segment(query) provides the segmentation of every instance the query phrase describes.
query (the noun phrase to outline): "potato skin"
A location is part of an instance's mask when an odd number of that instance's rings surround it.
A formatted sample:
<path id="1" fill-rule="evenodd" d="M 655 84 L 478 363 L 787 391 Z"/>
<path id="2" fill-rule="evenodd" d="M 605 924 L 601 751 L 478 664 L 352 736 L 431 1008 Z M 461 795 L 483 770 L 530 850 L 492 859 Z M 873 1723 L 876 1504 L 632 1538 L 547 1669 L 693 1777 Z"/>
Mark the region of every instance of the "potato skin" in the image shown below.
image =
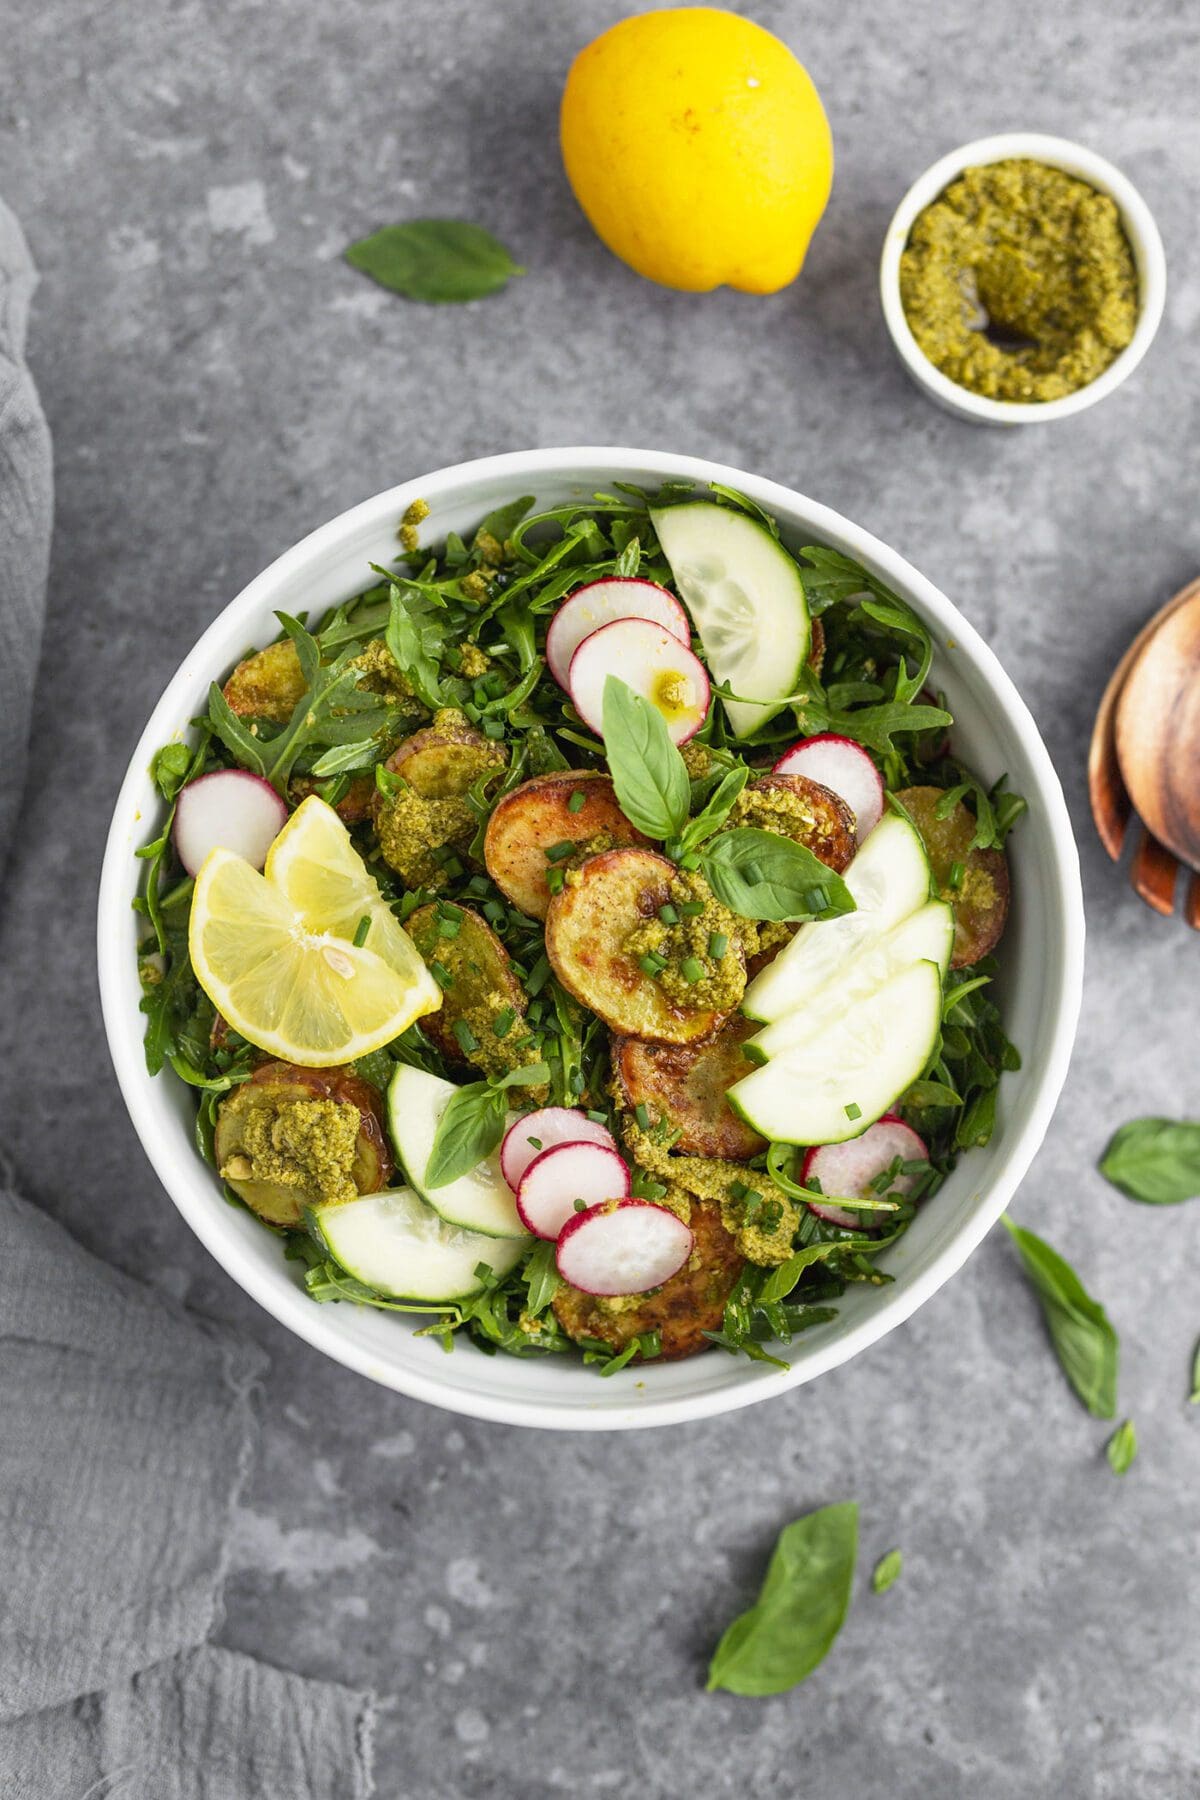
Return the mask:
<path id="1" fill-rule="evenodd" d="M 766 1141 L 735 1115 L 724 1097 L 729 1086 L 754 1068 L 741 1054 L 741 1045 L 760 1028 L 752 1021 L 736 1013 L 707 1041 L 698 1045 L 662 1045 L 630 1037 L 612 1040 L 612 1067 L 626 1104 L 631 1111 L 643 1103 L 653 1124 L 662 1118 L 681 1134 L 673 1148 L 684 1154 L 745 1162 L 766 1148 Z"/>
<path id="2" fill-rule="evenodd" d="M 561 892 L 551 898 L 546 921 L 546 953 L 560 983 L 616 1033 L 667 1043 L 691 1043 L 711 1036 L 725 1015 L 711 1010 L 684 1010 L 670 1003 L 657 981 L 646 975 L 624 945 L 638 923 L 652 917 L 670 897 L 670 883 L 677 873 L 671 861 L 647 848 L 622 848 L 602 852 L 584 861 Z"/>
<path id="3" fill-rule="evenodd" d="M 726 1231 L 716 1203 L 694 1200 L 689 1221 L 695 1240 L 690 1263 L 655 1292 L 621 1311 L 609 1311 L 594 1297 L 564 1282 L 556 1291 L 551 1305 L 562 1329 L 573 1338 L 594 1338 L 609 1344 L 616 1353 L 637 1335 L 657 1329 L 661 1335 L 661 1360 L 678 1360 L 710 1347 L 703 1332 L 720 1330 L 726 1302 L 742 1270 L 743 1260 L 731 1235 Z"/>
<path id="4" fill-rule="evenodd" d="M 360 1193 L 375 1192 L 387 1185 L 394 1171 L 394 1161 L 384 1122 L 383 1104 L 377 1090 L 348 1067 L 311 1069 L 273 1060 L 260 1066 L 248 1081 L 235 1088 L 218 1109 L 214 1137 L 214 1156 L 219 1169 L 237 1152 L 241 1141 L 240 1120 L 260 1095 L 267 1103 L 326 1099 L 356 1107 L 361 1119 L 352 1177 Z M 299 1190 L 271 1182 L 228 1180 L 228 1184 L 253 1211 L 270 1224 L 293 1227 L 301 1224 L 304 1206 L 321 1196 L 306 1196 Z"/>
<path id="5" fill-rule="evenodd" d="M 958 802 L 943 821 L 936 817 L 936 808 L 943 796 L 943 789 L 922 785 L 900 791 L 895 797 L 911 816 L 926 848 L 939 897 L 951 904 L 955 919 L 955 939 L 949 967 L 956 969 L 971 965 L 993 951 L 1004 932 L 1010 900 L 1010 879 L 1006 856 L 1000 848 L 970 849 L 976 821 L 964 803 Z M 949 885 L 952 866 L 962 862 L 965 872 L 962 886 L 956 890 Z"/>
<path id="6" fill-rule="evenodd" d="M 551 864 L 546 861 L 546 848 L 568 841 L 586 845 L 604 834 L 614 846 L 648 844 L 646 837 L 631 824 L 619 807 L 611 778 L 599 772 L 555 771 L 529 779 L 500 799 L 489 820 L 483 854 L 489 875 L 510 901 L 529 916 L 545 920 L 551 897 L 547 879 Z M 584 795 L 584 805 L 572 814 L 568 803 L 575 792 Z"/>
<path id="7" fill-rule="evenodd" d="M 804 775 L 771 771 L 751 781 L 739 797 L 730 816 L 730 826 L 750 825 L 782 834 L 803 845 L 835 872 L 841 873 L 851 862 L 857 848 L 856 823 L 852 810 L 840 796 Z M 802 823 L 788 812 L 789 807 L 802 809 L 808 822 Z"/>
<path id="8" fill-rule="evenodd" d="M 223 695 L 232 711 L 240 716 L 264 718 L 280 723 L 286 723 L 305 691 L 305 684 L 295 646 L 289 638 L 256 652 L 238 664 L 224 686 Z"/>

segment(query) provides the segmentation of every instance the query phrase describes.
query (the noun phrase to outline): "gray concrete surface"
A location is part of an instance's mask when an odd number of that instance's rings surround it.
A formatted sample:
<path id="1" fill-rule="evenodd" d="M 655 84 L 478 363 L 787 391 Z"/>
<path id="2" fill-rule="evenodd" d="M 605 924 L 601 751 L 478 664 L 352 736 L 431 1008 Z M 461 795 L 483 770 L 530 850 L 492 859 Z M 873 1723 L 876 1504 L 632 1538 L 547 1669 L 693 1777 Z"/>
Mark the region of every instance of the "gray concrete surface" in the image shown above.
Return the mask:
<path id="1" fill-rule="evenodd" d="M 970 4 L 764 0 L 754 9 L 804 56 L 828 103 L 839 152 L 835 195 L 800 283 L 777 298 L 675 296 L 639 282 L 594 241 L 565 188 L 554 139 L 557 97 L 570 55 L 623 8 L 605 3 L 150 0 L 124 5 L 2 0 L 0 177 L 43 270 L 31 348 L 57 445 L 59 504 L 50 615 L 21 845 L 2 906 L 0 1130 L 30 1191 L 93 1248 L 208 1313 L 238 1321 L 271 1351 L 263 1456 L 240 1515 L 223 1641 L 303 1671 L 376 1686 L 393 1700 L 379 1731 L 379 1788 L 386 1800 L 676 1793 L 911 1800 L 1179 1800 L 1200 1790 L 1200 1411 L 1184 1403 L 1199 1317 L 1200 1211 L 1138 1209 L 1104 1186 L 1093 1165 L 1112 1124 L 1143 1111 L 1196 1111 L 1197 940 L 1149 915 L 1103 858 L 1086 814 L 1083 754 L 1107 670 L 1143 617 L 1196 571 L 1200 124 L 1194 107 L 1200 24 L 1186 1 Z M 724 1420 L 624 1439 L 559 1439 L 458 1421 L 370 1386 L 282 1333 L 210 1262 L 154 1182 L 117 1097 L 98 1018 L 91 936 L 97 865 L 113 791 L 158 690 L 208 618 L 280 549 L 352 501 L 424 469 L 498 448 L 587 441 L 653 444 L 706 453 L 798 485 L 879 532 L 944 587 L 989 638 L 1026 694 L 1062 773 L 1082 846 L 1091 932 L 1086 1003 L 1073 1071 L 1051 1135 L 1014 1209 L 1073 1257 L 1123 1333 L 1122 1407 L 1138 1419 L 1142 1457 L 1121 1483 L 1103 1462 L 1104 1435 L 1065 1388 L 1006 1243 L 994 1239 L 905 1329 L 813 1387 Z M 1171 268 L 1167 317 L 1150 361 L 1122 393 L 1070 424 L 1000 436 L 944 418 L 907 385 L 886 341 L 874 293 L 881 232 L 901 190 L 937 153 L 1010 125 L 1076 134 L 1127 168 L 1159 216 Z M 777 1527 L 801 1511 L 841 1496 L 861 1502 L 863 1563 L 899 1543 L 906 1571 L 884 1599 L 861 1589 L 837 1651 L 801 1691 L 763 1703 L 702 1694 L 706 1652 L 755 1587 Z M 382 221 L 425 212 L 459 213 L 494 226 L 531 270 L 504 297 L 476 308 L 417 309 L 374 289 L 338 261 L 344 244 Z"/>

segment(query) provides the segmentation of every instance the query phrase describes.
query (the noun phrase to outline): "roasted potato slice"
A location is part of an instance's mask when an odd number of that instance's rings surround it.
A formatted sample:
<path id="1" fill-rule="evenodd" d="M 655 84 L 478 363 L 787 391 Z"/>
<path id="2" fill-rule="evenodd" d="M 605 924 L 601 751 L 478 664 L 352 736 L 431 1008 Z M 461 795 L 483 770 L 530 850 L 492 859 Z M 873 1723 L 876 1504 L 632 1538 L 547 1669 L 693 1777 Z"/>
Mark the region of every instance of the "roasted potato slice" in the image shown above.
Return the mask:
<path id="1" fill-rule="evenodd" d="M 681 1153 L 744 1162 L 766 1148 L 766 1141 L 732 1113 L 725 1097 L 727 1089 L 754 1067 L 742 1054 L 741 1045 L 760 1028 L 753 1021 L 735 1014 L 706 1042 L 699 1045 L 662 1045 L 635 1038 L 614 1039 L 612 1046 L 612 1066 L 628 1109 L 644 1105 L 653 1124 L 662 1119 L 681 1134 L 674 1147 Z"/>
<path id="2" fill-rule="evenodd" d="M 937 818 L 937 808 L 944 795 L 940 788 L 922 785 L 900 791 L 896 797 L 911 817 L 927 850 L 938 895 L 952 906 L 955 918 L 955 937 L 950 966 L 957 969 L 971 964 L 990 953 L 1001 938 L 1007 919 L 1010 896 L 1010 881 L 1006 857 L 1000 848 L 971 848 L 977 820 L 962 801 L 955 804 L 945 819 Z M 962 872 L 958 886 L 951 884 L 956 868 Z"/>
<path id="3" fill-rule="evenodd" d="M 382 1102 L 376 1089 L 348 1068 L 310 1069 L 272 1060 L 257 1069 L 250 1079 L 236 1087 L 218 1108 L 214 1137 L 214 1156 L 223 1179 L 257 1215 L 275 1226 L 299 1226 L 304 1208 L 330 1198 L 315 1187 L 308 1189 L 289 1182 L 253 1178 L 247 1148 L 248 1119 L 253 1112 L 277 1111 L 294 1102 L 323 1101 L 356 1109 L 358 1124 L 350 1176 L 358 1193 L 373 1193 L 386 1186 L 395 1167 L 384 1123 Z"/>
<path id="4" fill-rule="evenodd" d="M 475 834 L 478 819 L 465 795 L 480 776 L 503 767 L 507 758 L 504 749 L 473 728 L 461 713 L 448 709 L 436 713 L 432 724 L 400 742 L 384 765 L 389 773 L 400 775 L 408 785 L 393 797 L 377 793 L 372 804 L 375 826 L 384 858 L 409 887 L 440 887 L 445 880 L 444 866 L 447 856 L 465 854 Z"/>
<path id="5" fill-rule="evenodd" d="M 232 711 L 241 716 L 255 717 L 285 723 L 306 691 L 306 687 L 295 646 L 290 639 L 284 639 L 253 654 L 239 663 L 225 684 L 223 694 Z"/>
<path id="6" fill-rule="evenodd" d="M 334 805 L 334 810 L 348 827 L 365 822 L 372 814 L 376 792 L 373 774 L 355 775 L 348 784 L 342 796 Z M 317 792 L 322 783 L 312 777 L 293 777 L 290 786 L 291 795 L 302 797 Z"/>
<path id="7" fill-rule="evenodd" d="M 514 1045 L 526 1032 L 525 1017 L 526 997 L 502 943 L 483 918 L 471 909 L 443 900 L 416 909 L 405 927 L 428 967 L 438 962 L 451 979 L 443 989 L 442 1009 L 421 1019 L 422 1030 L 451 1063 L 471 1062 L 493 1074 L 537 1058 L 515 1052 Z M 492 1027 L 506 1009 L 516 1016 L 501 1038 Z M 466 1051 L 454 1025 L 466 1028 L 462 1037 L 478 1042 L 478 1051 Z"/>
<path id="8" fill-rule="evenodd" d="M 694 1201 L 689 1221 L 695 1240 L 690 1262 L 661 1288 L 633 1303 L 613 1310 L 600 1299 L 562 1282 L 551 1304 L 561 1327 L 572 1339 L 589 1338 L 608 1343 L 616 1354 L 639 1334 L 657 1330 L 661 1335 L 661 1360 L 677 1360 L 707 1348 L 704 1331 L 721 1329 L 725 1305 L 743 1266 L 743 1260 L 722 1221 L 719 1207 L 711 1201 Z"/>
<path id="9" fill-rule="evenodd" d="M 670 883 L 677 874 L 674 864 L 650 849 L 624 848 L 598 853 L 575 870 L 561 892 L 551 898 L 546 921 L 546 953 L 561 984 L 615 1032 L 668 1043 L 691 1043 L 712 1035 L 724 1015 L 707 1009 L 686 1010 L 671 1004 L 657 980 L 647 975 L 625 944 L 638 924 L 652 917 L 670 898 Z M 740 945 L 729 948 L 741 956 Z"/>
<path id="10" fill-rule="evenodd" d="M 507 759 L 505 751 L 469 724 L 463 715 L 450 708 L 435 715 L 433 724 L 418 731 L 402 741 L 387 760 L 386 766 L 389 772 L 402 776 L 417 795 L 426 800 L 462 797 L 478 777 L 490 767 L 501 768 Z"/>
<path id="11" fill-rule="evenodd" d="M 527 780 L 499 801 L 488 822 L 484 850 L 485 863 L 492 880 L 521 911 L 540 920 L 546 917 L 551 895 L 547 877 L 553 865 L 545 851 L 566 842 L 601 849 L 627 845 L 645 845 L 649 840 L 630 823 L 618 805 L 611 777 L 598 772 L 556 771 Z M 582 797 L 573 811 L 570 804 L 574 795 Z"/>
<path id="12" fill-rule="evenodd" d="M 856 820 L 848 804 L 826 787 L 802 775 L 769 772 L 752 780 L 739 796 L 729 817 L 729 826 L 750 826 L 776 832 L 804 845 L 827 866 L 839 873 L 847 867 L 856 850 Z"/>

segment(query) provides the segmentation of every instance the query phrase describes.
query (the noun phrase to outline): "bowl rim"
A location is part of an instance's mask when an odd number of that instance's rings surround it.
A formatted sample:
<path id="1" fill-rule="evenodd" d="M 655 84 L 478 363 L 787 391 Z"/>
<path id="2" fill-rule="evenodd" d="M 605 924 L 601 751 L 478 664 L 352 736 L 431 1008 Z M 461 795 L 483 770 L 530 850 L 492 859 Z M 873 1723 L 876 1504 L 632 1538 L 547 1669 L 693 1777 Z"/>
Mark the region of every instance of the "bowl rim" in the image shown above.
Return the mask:
<path id="1" fill-rule="evenodd" d="M 170 678 L 139 737 L 119 788 L 103 857 L 97 911 L 97 954 L 102 1016 L 118 1083 L 142 1148 L 169 1197 L 222 1269 L 278 1321 L 333 1359 L 391 1389 L 450 1411 L 488 1421 L 564 1430 L 620 1430 L 686 1422 L 741 1408 L 792 1389 L 845 1362 L 901 1324 L 959 1269 L 1001 1215 L 1046 1134 L 1067 1073 L 1082 997 L 1084 915 L 1078 853 L 1061 784 L 1031 714 L 989 646 L 946 596 L 898 553 L 842 515 L 774 481 L 705 458 L 628 447 L 576 446 L 501 454 L 454 464 L 387 489 L 336 516 L 284 552 L 223 607 Z M 1046 982 L 1058 988 L 1046 1050 L 1023 1122 L 1015 1125 L 1001 1166 L 957 1232 L 913 1281 L 879 1293 L 879 1304 L 835 1340 L 763 1383 L 759 1366 L 746 1363 L 745 1380 L 714 1390 L 654 1400 L 649 1393 L 627 1404 L 591 1409 L 572 1403 L 449 1388 L 419 1370 L 381 1363 L 377 1353 L 344 1336 L 333 1309 L 314 1304 L 299 1287 L 273 1279 L 242 1246 L 224 1239 L 219 1228 L 224 1203 L 205 1169 L 203 1185 L 178 1180 L 180 1133 L 158 1116 L 138 1034 L 129 1032 L 126 962 L 131 884 L 129 841 L 140 818 L 150 757 L 181 728 L 181 694 L 200 669 L 211 670 L 229 615 L 258 614 L 283 601 L 294 576 L 364 529 L 393 524 L 418 495 L 436 507 L 462 484 L 505 477 L 522 492 L 553 476 L 598 485 L 623 471 L 651 471 L 662 480 L 687 479 L 735 486 L 769 511 L 802 510 L 813 534 L 842 545 L 915 600 L 929 623 L 956 644 L 986 683 L 1011 729 L 1021 734 L 1035 781 L 1031 795 L 1045 817 L 1052 854 L 1055 942 L 1047 959 Z"/>
<path id="2" fill-rule="evenodd" d="M 1132 182 L 1111 162 L 1083 145 L 1064 137 L 1034 132 L 1017 131 L 990 135 L 963 145 L 943 155 L 918 176 L 899 203 L 885 233 L 880 265 L 880 294 L 885 321 L 895 349 L 912 378 L 946 409 L 980 422 L 1003 425 L 1047 423 L 1074 416 L 1112 393 L 1139 366 L 1158 330 L 1165 304 L 1166 262 L 1161 236 L 1151 210 Z M 951 379 L 929 361 L 913 336 L 900 297 L 900 260 L 916 217 L 967 167 L 1011 158 L 1024 158 L 1043 162 L 1078 177 L 1116 201 L 1137 267 L 1140 293 L 1139 319 L 1130 343 L 1094 381 L 1059 399 L 1045 402 L 998 401 L 976 394 Z"/>

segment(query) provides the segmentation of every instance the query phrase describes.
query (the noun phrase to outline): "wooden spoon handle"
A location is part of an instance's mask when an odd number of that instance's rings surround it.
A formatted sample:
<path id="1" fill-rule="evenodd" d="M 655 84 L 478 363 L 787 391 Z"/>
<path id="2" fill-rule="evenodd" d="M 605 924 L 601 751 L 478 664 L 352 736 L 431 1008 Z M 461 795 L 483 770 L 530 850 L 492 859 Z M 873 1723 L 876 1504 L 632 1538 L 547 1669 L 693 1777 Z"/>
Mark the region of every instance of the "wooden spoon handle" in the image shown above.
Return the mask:
<path id="1" fill-rule="evenodd" d="M 1200 931 L 1200 874 L 1194 874 L 1191 879 L 1184 906 L 1184 916 L 1188 925 L 1195 930 Z"/>

